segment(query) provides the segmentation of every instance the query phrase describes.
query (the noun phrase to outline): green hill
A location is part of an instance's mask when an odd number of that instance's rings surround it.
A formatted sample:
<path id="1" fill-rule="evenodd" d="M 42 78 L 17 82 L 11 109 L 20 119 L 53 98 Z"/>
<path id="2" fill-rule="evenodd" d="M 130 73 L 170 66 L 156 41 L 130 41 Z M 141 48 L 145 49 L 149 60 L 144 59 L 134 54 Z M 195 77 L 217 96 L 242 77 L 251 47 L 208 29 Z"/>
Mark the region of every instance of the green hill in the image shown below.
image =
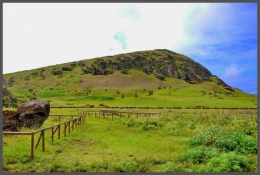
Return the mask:
<path id="1" fill-rule="evenodd" d="M 245 93 L 238 89 L 232 88 L 216 76 L 212 75 L 210 71 L 198 63 L 183 55 L 167 50 L 152 50 L 150 51 L 142 51 L 130 53 L 83 60 L 75 62 L 66 63 L 29 70 L 6 74 L 3 75 L 4 89 L 11 91 L 14 96 L 18 97 L 18 104 L 31 99 L 49 100 L 52 106 L 63 105 L 63 106 L 74 105 L 97 105 L 104 104 L 110 106 L 178 106 L 182 107 L 193 106 L 220 107 L 257 107 L 257 99 L 255 95 Z"/>

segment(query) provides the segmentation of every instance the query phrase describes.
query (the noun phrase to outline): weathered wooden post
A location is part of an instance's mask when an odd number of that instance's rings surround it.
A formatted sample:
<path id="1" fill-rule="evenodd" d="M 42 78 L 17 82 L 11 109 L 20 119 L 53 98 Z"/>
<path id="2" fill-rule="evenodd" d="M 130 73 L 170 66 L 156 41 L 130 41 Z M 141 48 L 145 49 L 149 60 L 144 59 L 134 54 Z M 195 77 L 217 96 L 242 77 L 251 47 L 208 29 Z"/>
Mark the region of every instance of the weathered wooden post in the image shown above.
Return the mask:
<path id="1" fill-rule="evenodd" d="M 51 131 L 51 136 L 52 144 L 54 142 L 54 138 L 53 134 L 54 130 L 53 132 L 54 128 L 52 126 Z"/>
<path id="2" fill-rule="evenodd" d="M 34 158 L 34 132 L 32 132 L 31 137 L 31 158 Z"/>
<path id="3" fill-rule="evenodd" d="M 64 135 L 66 138 L 66 125 L 68 124 L 64 123 Z"/>
<path id="4" fill-rule="evenodd" d="M 58 139 L 60 139 L 60 125 L 58 125 Z"/>
<path id="5" fill-rule="evenodd" d="M 44 132 L 45 130 L 40 131 L 42 132 L 42 151 L 45 151 L 45 139 Z"/>
<path id="6" fill-rule="evenodd" d="M 70 120 L 68 123 L 68 131 L 70 134 Z"/>

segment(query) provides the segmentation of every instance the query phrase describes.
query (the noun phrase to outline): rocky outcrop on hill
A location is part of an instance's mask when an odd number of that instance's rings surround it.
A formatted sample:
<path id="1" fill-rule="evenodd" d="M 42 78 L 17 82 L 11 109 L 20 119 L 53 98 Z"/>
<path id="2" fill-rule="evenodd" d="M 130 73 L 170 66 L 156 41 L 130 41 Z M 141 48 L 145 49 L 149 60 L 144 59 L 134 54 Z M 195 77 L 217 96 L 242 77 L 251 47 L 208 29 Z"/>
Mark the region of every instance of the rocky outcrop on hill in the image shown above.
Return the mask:
<path id="1" fill-rule="evenodd" d="M 217 84 L 225 87 L 225 89 L 229 91 L 234 92 L 234 89 L 226 84 L 225 82 L 216 76 L 215 77 L 217 78 L 218 82 Z M 240 91 L 241 91 L 241 90 L 240 89 Z"/>
<path id="2" fill-rule="evenodd" d="M 155 50 L 153 51 L 143 51 L 117 55 L 99 58 L 96 58 L 94 63 L 89 66 L 82 67 L 82 71 L 84 74 L 103 75 L 112 74 L 114 70 L 135 69 L 141 70 L 147 74 L 154 74 L 158 79 L 162 80 L 166 77 L 182 79 L 187 82 L 192 83 L 201 83 L 209 79 L 210 76 L 212 76 L 211 72 L 201 65 L 187 57 L 168 50 Z"/>
<path id="3" fill-rule="evenodd" d="M 49 102 L 33 100 L 34 101 L 26 102 L 28 103 L 24 103 L 16 110 L 18 111 L 3 111 L 3 130 L 6 131 L 17 131 L 22 127 L 29 127 L 27 128 L 35 127 L 37 128 L 41 126 L 48 117 L 49 115 L 50 110 L 50 106 Z"/>

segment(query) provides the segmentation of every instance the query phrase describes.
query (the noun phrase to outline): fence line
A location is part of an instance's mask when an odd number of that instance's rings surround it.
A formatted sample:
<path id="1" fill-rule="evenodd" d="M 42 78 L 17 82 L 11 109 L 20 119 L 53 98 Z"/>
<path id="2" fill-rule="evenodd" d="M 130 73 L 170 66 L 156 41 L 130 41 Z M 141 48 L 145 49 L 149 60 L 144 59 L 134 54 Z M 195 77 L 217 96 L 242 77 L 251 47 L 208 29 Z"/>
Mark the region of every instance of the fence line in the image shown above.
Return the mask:
<path id="1" fill-rule="evenodd" d="M 70 134 L 70 128 L 71 126 L 72 130 L 77 127 L 84 124 L 85 118 L 86 116 L 83 115 L 77 118 L 71 119 L 65 122 L 60 123 L 49 127 L 44 128 L 31 132 L 3 132 L 3 135 L 31 135 L 31 146 L 30 157 L 33 158 L 34 158 L 34 150 L 39 146 L 40 140 L 42 143 L 42 151 L 45 151 L 45 131 L 51 129 L 51 138 L 52 144 L 54 141 L 54 136 L 57 130 L 58 132 L 58 139 L 60 139 L 60 126 L 64 124 L 64 136 L 66 136 L 66 130 L 68 126 L 68 131 Z M 40 135 L 37 141 L 36 146 L 34 142 L 35 140 L 35 134 L 38 134 L 36 133 L 40 133 Z M 72 125 L 69 124 L 72 123 Z M 54 116 L 53 114 L 52 116 Z M 60 116 L 62 116 L 61 114 Z M 70 114 L 69 116 L 71 116 Z"/>
<path id="2" fill-rule="evenodd" d="M 185 107 L 167 106 L 163 107 L 161 106 L 157 107 L 153 107 L 135 106 L 105 106 L 107 107 L 99 106 L 95 106 L 93 105 L 92 107 L 86 106 L 51 106 L 51 108 L 99 108 L 97 109 L 102 108 L 121 109 L 229 109 L 236 110 L 240 109 L 249 110 L 257 110 L 257 107 L 216 107 L 198 106 L 191 106 Z"/>
<path id="3" fill-rule="evenodd" d="M 100 116 L 103 116 L 103 119 L 108 119 L 108 116 L 111 116 L 113 121 L 113 116 L 116 115 L 122 117 L 124 117 L 123 114 L 127 114 L 127 115 L 129 119 L 131 115 L 136 115 L 136 117 L 140 116 L 141 115 L 149 116 L 158 114 L 158 115 L 162 114 L 158 112 L 128 112 L 112 111 L 106 110 L 102 110 L 100 111 L 78 111 L 78 114 L 81 115 L 91 116 L 95 116 L 95 118 L 100 118 Z"/>
<path id="4" fill-rule="evenodd" d="M 48 116 L 51 117 L 58 117 L 58 119 L 59 123 L 62 116 L 65 117 L 66 117 L 70 116 L 72 120 L 74 116 L 75 117 L 76 116 L 77 117 L 80 115 L 76 115 L 62 114 L 52 114 Z"/>

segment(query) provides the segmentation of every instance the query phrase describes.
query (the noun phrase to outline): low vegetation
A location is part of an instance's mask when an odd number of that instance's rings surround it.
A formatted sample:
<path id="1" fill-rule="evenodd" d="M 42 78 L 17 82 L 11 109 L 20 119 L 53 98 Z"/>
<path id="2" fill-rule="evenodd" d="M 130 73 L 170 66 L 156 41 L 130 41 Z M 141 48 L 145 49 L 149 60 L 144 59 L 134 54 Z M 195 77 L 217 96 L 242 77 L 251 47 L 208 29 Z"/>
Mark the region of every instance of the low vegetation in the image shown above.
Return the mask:
<path id="1" fill-rule="evenodd" d="M 17 136 L 3 135 L 3 171 L 8 172 L 257 172 L 257 112 L 254 110 L 210 110 L 202 109 L 200 110 L 154 110 L 151 112 L 161 112 L 160 115 L 147 116 L 143 115 L 136 116 L 136 115 L 114 116 L 113 121 L 111 117 L 106 119 L 87 116 L 85 124 L 77 128 L 65 137 L 62 134 L 60 139 L 55 138 L 53 145 L 47 132 L 45 152 L 37 147 L 34 160 L 30 158 L 30 138 L 26 136 Z M 52 109 L 50 114 L 77 114 L 78 109 Z M 42 127 L 50 126 L 57 123 L 58 119 L 50 116 L 45 122 Z M 148 110 L 135 110 L 135 112 L 144 111 Z M 63 118 L 63 122 L 69 118 Z M 130 111 L 125 109 L 123 111 Z"/>

